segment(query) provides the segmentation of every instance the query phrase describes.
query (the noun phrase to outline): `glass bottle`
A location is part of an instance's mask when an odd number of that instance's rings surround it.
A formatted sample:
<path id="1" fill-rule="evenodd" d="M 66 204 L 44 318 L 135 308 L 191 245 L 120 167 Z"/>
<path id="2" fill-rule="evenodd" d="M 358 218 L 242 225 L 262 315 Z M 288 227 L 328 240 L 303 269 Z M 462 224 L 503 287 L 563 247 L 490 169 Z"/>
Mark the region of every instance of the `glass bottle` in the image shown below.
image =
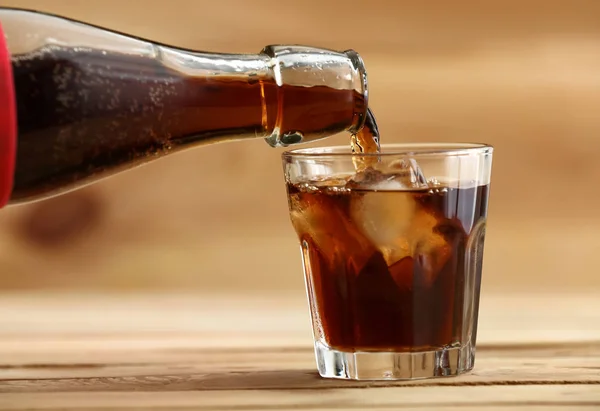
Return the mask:
<path id="1" fill-rule="evenodd" d="M 361 57 L 352 50 L 342 52 L 303 46 L 267 46 L 259 54 L 230 54 L 190 51 L 140 39 L 57 16 L 25 10 L 0 8 L 0 133 L 0 206 L 37 200 L 75 189 L 122 171 L 185 149 L 225 141 L 262 138 L 273 148 L 314 141 L 344 131 L 354 133 L 362 128 L 367 110 L 367 77 Z"/>

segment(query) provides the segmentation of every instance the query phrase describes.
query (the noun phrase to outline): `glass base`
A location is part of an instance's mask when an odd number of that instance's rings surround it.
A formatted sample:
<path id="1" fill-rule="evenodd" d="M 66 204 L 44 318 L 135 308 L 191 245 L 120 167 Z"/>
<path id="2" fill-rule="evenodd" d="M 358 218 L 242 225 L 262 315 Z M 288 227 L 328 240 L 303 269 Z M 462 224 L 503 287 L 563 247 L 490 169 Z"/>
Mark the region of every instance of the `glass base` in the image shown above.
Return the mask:
<path id="1" fill-rule="evenodd" d="M 460 375 L 473 369 L 475 351 L 470 344 L 462 347 L 450 347 L 432 351 L 410 352 L 344 352 L 333 349 L 319 342 L 315 342 L 315 352 L 319 374 L 325 378 L 330 378 L 360 380 L 408 380 Z"/>

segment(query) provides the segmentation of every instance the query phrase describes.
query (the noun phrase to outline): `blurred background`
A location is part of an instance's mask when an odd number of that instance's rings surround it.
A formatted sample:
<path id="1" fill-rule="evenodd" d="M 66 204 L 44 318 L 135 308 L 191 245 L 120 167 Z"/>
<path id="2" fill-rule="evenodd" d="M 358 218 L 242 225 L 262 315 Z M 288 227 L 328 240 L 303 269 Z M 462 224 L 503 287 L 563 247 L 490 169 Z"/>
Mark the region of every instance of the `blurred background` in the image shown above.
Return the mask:
<path id="1" fill-rule="evenodd" d="M 298 43 L 343 50 L 351 47 L 363 55 L 369 75 L 370 103 L 378 119 L 383 142 L 448 141 L 474 141 L 494 144 L 495 152 L 484 267 L 483 291 L 567 289 L 600 289 L 600 276 L 595 272 L 600 263 L 600 194 L 596 191 L 600 177 L 600 25 L 600 1 L 568 0 L 482 2 L 474 0 L 434 1 L 375 0 L 359 2 L 336 0 L 306 0 L 299 2 L 267 0 L 171 1 L 137 0 L 0 0 L 0 6 L 35 8 L 182 47 L 221 52 L 258 52 L 265 44 Z M 189 290 L 216 292 L 235 289 L 250 293 L 263 290 L 304 292 L 300 255 L 289 219 L 279 151 L 270 148 L 262 141 L 219 144 L 179 154 L 73 193 L 37 204 L 4 209 L 0 213 L 0 289 Z M 339 135 L 317 145 L 348 144 L 348 135 Z"/>

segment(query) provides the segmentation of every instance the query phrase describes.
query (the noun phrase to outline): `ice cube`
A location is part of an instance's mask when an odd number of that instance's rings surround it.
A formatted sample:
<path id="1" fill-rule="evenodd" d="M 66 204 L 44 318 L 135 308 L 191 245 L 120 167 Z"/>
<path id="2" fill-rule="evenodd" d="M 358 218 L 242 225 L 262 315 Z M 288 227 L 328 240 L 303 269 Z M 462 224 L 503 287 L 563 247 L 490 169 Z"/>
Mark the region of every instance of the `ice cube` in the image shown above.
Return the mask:
<path id="1" fill-rule="evenodd" d="M 428 189 L 428 184 L 426 178 L 415 160 L 410 158 L 397 160 L 389 164 L 385 173 L 379 170 L 368 168 L 356 173 L 349 181 L 348 186 L 356 189 L 380 191 L 392 191 L 411 190 Z"/>
<path id="2" fill-rule="evenodd" d="M 350 213 L 355 224 L 364 235 L 382 252 L 389 266 L 402 257 L 396 258 L 397 255 L 408 256 L 411 250 L 406 234 L 409 233 L 416 210 L 416 204 L 410 193 L 404 192 L 369 192 L 353 197 L 350 208 Z"/>
<path id="3" fill-rule="evenodd" d="M 345 266 L 350 271 L 358 274 L 367 262 L 378 250 L 353 223 L 350 217 L 342 207 L 348 202 L 343 198 L 346 194 L 330 195 L 323 192 L 295 194 L 291 202 L 291 217 L 292 223 L 301 241 L 304 236 L 308 236 L 326 258 L 332 271 L 339 271 L 339 265 Z"/>
<path id="4" fill-rule="evenodd" d="M 419 272 L 421 277 L 419 282 L 425 284 L 431 284 L 451 255 L 451 246 L 440 232 L 436 229 L 439 223 L 437 217 L 417 200 L 422 196 L 428 194 L 421 192 L 397 191 L 395 192 L 368 192 L 354 198 L 351 204 L 351 215 L 355 224 L 360 230 L 382 253 L 396 282 L 407 285 L 409 281 L 406 277 L 408 271 L 407 267 L 413 267 L 406 262 L 397 266 L 400 272 L 393 268 L 395 264 L 407 257 L 411 257 L 414 262 L 414 272 Z"/>
<path id="5" fill-rule="evenodd" d="M 368 168 L 353 175 L 348 181 L 347 187 L 351 188 L 360 189 L 362 188 L 367 189 L 373 185 L 376 184 L 385 178 L 385 175 L 380 171 L 373 168 Z"/>
<path id="6" fill-rule="evenodd" d="M 388 167 L 391 173 L 394 177 L 394 182 L 400 182 L 405 186 L 412 189 L 424 189 L 428 188 L 427 180 L 415 159 L 411 158 L 404 158 L 390 163 Z"/>
<path id="7" fill-rule="evenodd" d="M 413 289 L 414 265 L 414 261 L 412 257 L 404 257 L 390 266 L 389 267 L 389 273 L 399 289 L 405 291 L 409 291 Z"/>

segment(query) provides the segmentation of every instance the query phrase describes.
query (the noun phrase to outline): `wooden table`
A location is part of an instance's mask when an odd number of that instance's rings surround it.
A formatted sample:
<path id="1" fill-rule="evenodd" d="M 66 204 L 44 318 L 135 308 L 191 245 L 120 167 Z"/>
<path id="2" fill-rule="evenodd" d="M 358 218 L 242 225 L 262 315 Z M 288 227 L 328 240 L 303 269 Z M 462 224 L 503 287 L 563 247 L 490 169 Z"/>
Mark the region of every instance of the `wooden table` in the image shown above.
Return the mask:
<path id="1" fill-rule="evenodd" d="M 483 409 L 488 410 L 543 410 L 600 409 L 600 299 L 595 293 L 483 295 L 480 317 L 480 334 L 475 371 L 461 377 L 405 382 L 364 383 L 321 379 L 316 375 L 308 317 L 303 294 L 267 295 L 97 295 L 73 294 L 5 294 L 0 300 L 0 409 L 7 410 L 312 410 L 370 409 L 375 410 L 421 410 L 435 407 L 445 410 Z"/>

